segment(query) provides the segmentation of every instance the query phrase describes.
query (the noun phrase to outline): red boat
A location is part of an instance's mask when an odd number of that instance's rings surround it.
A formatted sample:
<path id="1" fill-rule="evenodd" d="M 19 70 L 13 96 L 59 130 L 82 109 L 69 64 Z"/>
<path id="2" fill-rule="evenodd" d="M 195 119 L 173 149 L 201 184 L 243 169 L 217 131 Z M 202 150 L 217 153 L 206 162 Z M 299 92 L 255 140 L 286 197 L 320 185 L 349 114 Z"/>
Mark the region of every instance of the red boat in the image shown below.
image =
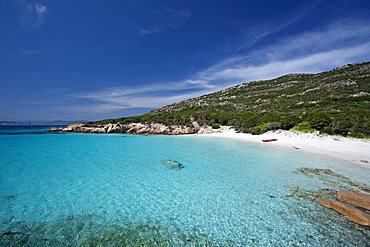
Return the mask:
<path id="1" fill-rule="evenodd" d="M 264 139 L 266 140 L 262 140 L 262 142 L 270 142 L 277 141 L 277 139 Z"/>

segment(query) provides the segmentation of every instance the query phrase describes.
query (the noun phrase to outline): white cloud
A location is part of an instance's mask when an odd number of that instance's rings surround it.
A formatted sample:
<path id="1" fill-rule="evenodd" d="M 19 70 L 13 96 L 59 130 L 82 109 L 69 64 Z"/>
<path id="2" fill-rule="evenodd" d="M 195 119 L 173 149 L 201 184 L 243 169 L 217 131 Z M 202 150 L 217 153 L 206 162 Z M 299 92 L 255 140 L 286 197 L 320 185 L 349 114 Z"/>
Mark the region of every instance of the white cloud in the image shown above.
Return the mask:
<path id="1" fill-rule="evenodd" d="M 202 77 L 207 78 L 209 82 L 215 81 L 224 82 L 227 86 L 230 82 L 231 84 L 255 80 L 269 79 L 286 74 L 293 73 L 315 73 L 331 69 L 349 63 L 354 63 L 369 60 L 370 56 L 370 42 L 369 42 L 351 47 L 340 48 L 306 55 L 288 59 L 273 59 L 265 63 L 258 65 L 249 64 L 249 65 L 217 67 L 219 69 L 211 69 L 200 73 Z"/>
<path id="2" fill-rule="evenodd" d="M 190 98 L 198 96 L 200 91 L 213 91 L 213 85 L 209 85 L 206 81 L 200 80 L 193 80 L 189 79 L 183 81 L 152 84 L 138 87 L 125 87 L 104 89 L 100 91 L 83 93 L 75 95 L 70 95 L 70 100 L 74 101 L 77 99 L 82 102 L 77 106 L 69 106 L 65 108 L 69 111 L 103 113 L 109 111 L 114 112 L 112 111 L 136 108 L 155 108 L 163 106 L 173 102 L 181 101 Z"/>
<path id="3" fill-rule="evenodd" d="M 234 84 L 235 81 L 240 82 L 268 79 L 290 73 L 314 73 L 333 68 L 349 63 L 353 63 L 365 60 L 370 58 L 370 42 L 353 47 L 338 49 L 330 51 L 318 53 L 297 58 L 284 60 L 274 60 L 268 63 L 256 66 L 254 65 L 241 66 L 237 67 L 228 67 L 226 66 L 222 68 L 208 70 L 201 73 L 201 77 L 207 78 L 209 83 L 213 81 L 223 82 L 227 85 L 229 83 Z"/>
<path id="4" fill-rule="evenodd" d="M 29 3 L 25 1 L 21 0 L 15 0 L 15 3 L 23 9 L 23 14 L 22 14 L 20 22 L 23 28 L 28 29 L 33 29 L 40 26 L 44 23 L 48 8 L 44 5 L 39 3 Z"/>
<path id="5" fill-rule="evenodd" d="M 232 56 L 204 70 L 197 73 L 184 80 L 175 82 L 159 82 L 148 85 L 105 89 L 93 92 L 86 92 L 71 96 L 73 100 L 86 101 L 78 105 L 65 108 L 69 110 L 100 113 L 111 112 L 124 109 L 139 108 L 157 108 L 175 102 L 198 96 L 241 83 L 256 80 L 268 79 L 290 73 L 315 73 L 334 68 L 349 63 L 361 62 L 370 59 L 370 26 L 360 22 L 341 21 L 329 26 L 324 29 L 299 34 L 284 39 L 264 48 L 242 56 Z"/>
<path id="6" fill-rule="evenodd" d="M 129 97 L 119 97 L 101 98 L 97 98 L 92 102 L 83 103 L 69 106 L 65 106 L 59 107 L 59 110 L 70 113 L 88 113 L 92 115 L 113 112 L 120 110 L 134 109 L 143 108 L 157 108 L 168 104 L 172 102 L 176 102 L 184 100 L 190 98 L 198 96 L 198 93 L 188 93 L 179 95 L 163 97 L 153 96 Z"/>
<path id="7" fill-rule="evenodd" d="M 173 30 L 178 28 L 185 24 L 191 17 L 191 13 L 189 11 L 181 10 L 177 10 L 169 8 L 166 4 L 155 5 L 155 8 L 147 10 L 145 13 L 145 19 L 139 20 L 133 20 L 129 21 L 129 25 L 136 30 L 136 34 L 141 35 L 147 35 L 167 31 Z"/>
<path id="8" fill-rule="evenodd" d="M 35 4 L 34 7 L 36 11 L 37 16 L 38 15 L 42 15 L 45 11 L 46 12 L 47 9 L 46 6 L 45 6 L 41 4 Z"/>
<path id="9" fill-rule="evenodd" d="M 42 54 L 45 52 L 38 50 L 24 49 L 20 49 L 14 54 L 17 56 L 23 57 L 27 57 L 40 54 Z"/>
<path id="10" fill-rule="evenodd" d="M 234 51 L 234 55 L 242 51 L 251 47 L 257 43 L 264 38 L 274 33 L 276 33 L 296 23 L 304 17 L 314 9 L 320 5 L 321 1 L 318 1 L 311 1 L 308 6 L 305 6 L 302 11 L 298 11 L 295 15 L 289 18 L 285 19 L 281 18 L 282 20 L 274 23 L 259 25 L 254 25 L 248 28 L 247 38 L 243 44 Z"/>
<path id="11" fill-rule="evenodd" d="M 328 26 L 325 29 L 301 33 L 297 35 L 288 37 L 279 41 L 272 45 L 250 53 L 245 55 L 233 56 L 222 61 L 201 72 L 197 73 L 196 78 L 205 80 L 210 84 L 216 84 L 229 85 L 252 80 L 258 80 L 270 78 L 289 73 L 313 73 L 337 67 L 343 64 L 357 62 L 370 59 L 370 51 L 369 47 L 370 35 L 370 27 L 362 22 L 341 21 Z"/>

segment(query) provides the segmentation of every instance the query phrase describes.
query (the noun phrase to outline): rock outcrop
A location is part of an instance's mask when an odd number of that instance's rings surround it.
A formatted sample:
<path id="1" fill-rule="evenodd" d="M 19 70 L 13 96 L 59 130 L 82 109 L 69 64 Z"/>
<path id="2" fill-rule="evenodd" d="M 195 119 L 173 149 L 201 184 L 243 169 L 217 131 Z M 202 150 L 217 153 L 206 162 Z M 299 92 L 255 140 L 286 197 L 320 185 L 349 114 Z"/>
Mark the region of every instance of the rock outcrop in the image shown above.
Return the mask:
<path id="1" fill-rule="evenodd" d="M 319 168 L 301 167 L 296 170 L 297 173 L 305 175 L 312 178 L 316 178 L 324 182 L 330 188 L 323 188 L 318 191 L 316 190 L 302 189 L 297 186 L 293 186 L 291 189 L 291 195 L 299 199 L 305 199 L 314 200 L 323 205 L 339 213 L 349 220 L 362 226 L 370 226 L 370 216 L 369 212 L 370 208 L 370 193 L 369 195 L 370 187 L 366 184 L 364 184 L 344 176 L 336 173 L 329 168 Z"/>
<path id="2" fill-rule="evenodd" d="M 343 191 L 339 191 L 335 196 L 337 199 L 347 203 L 349 203 L 355 206 L 360 207 L 365 209 L 370 210 L 370 194 L 367 194 L 351 190 L 341 190 Z"/>
<path id="3" fill-rule="evenodd" d="M 168 126 L 163 124 L 157 123 L 152 123 L 148 124 L 144 123 L 114 124 L 99 125 L 95 126 L 90 126 L 83 124 L 73 124 L 68 126 L 64 128 L 54 128 L 49 131 L 54 132 L 65 132 L 88 133 L 111 133 L 134 134 L 153 134 L 174 135 L 193 134 L 197 133 L 202 134 L 212 133 L 213 132 L 212 128 L 208 126 L 204 126 L 200 127 L 198 123 L 194 122 L 192 127 L 186 126 L 174 125 Z"/>
<path id="4" fill-rule="evenodd" d="M 343 215 L 349 220 L 360 225 L 365 226 L 370 226 L 370 215 L 357 208 L 345 203 L 336 201 L 333 201 L 321 198 L 316 199 L 325 206 L 334 210 Z"/>

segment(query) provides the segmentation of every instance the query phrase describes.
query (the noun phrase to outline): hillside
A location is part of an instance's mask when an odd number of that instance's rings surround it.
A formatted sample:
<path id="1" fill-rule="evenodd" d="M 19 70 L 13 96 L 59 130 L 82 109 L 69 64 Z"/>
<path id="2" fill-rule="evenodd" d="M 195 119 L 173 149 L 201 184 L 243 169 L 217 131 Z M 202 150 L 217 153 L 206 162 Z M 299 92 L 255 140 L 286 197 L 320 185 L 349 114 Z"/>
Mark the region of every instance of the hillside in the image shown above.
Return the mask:
<path id="1" fill-rule="evenodd" d="M 124 124 L 137 122 L 144 123 L 160 123 L 168 126 L 173 125 L 192 126 L 192 122 L 197 121 L 199 125 L 207 125 L 217 128 L 221 125 L 234 126 L 239 132 L 261 133 L 273 129 L 294 129 L 308 132 L 317 130 L 324 133 L 365 138 L 370 136 L 369 124 L 370 120 L 370 62 L 349 65 L 326 72 L 315 74 L 292 74 L 269 80 L 248 82 L 217 92 L 166 106 L 139 116 L 115 119 L 109 119 L 97 122 L 90 122 L 85 125 L 90 126 L 111 123 L 119 123 Z"/>

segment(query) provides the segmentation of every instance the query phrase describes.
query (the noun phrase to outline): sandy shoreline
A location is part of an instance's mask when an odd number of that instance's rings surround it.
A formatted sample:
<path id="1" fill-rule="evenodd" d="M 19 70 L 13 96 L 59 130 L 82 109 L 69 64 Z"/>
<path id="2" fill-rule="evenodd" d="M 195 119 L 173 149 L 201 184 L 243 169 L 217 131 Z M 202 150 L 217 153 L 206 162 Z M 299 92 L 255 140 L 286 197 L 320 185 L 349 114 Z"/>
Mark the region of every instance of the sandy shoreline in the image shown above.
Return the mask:
<path id="1" fill-rule="evenodd" d="M 199 136 L 228 138 L 261 143 L 265 145 L 272 145 L 281 146 L 297 150 L 298 151 L 306 152 L 323 155 L 336 159 L 353 163 L 370 168 L 370 141 L 343 137 L 323 135 L 311 133 L 298 133 L 290 131 L 284 131 L 280 130 L 276 131 L 270 131 L 261 135 L 254 135 L 242 133 L 236 133 L 234 130 L 225 128 L 220 133 L 204 134 L 196 134 Z M 275 142 L 263 143 L 262 140 L 267 139 L 272 139 L 274 138 L 279 139 Z"/>

